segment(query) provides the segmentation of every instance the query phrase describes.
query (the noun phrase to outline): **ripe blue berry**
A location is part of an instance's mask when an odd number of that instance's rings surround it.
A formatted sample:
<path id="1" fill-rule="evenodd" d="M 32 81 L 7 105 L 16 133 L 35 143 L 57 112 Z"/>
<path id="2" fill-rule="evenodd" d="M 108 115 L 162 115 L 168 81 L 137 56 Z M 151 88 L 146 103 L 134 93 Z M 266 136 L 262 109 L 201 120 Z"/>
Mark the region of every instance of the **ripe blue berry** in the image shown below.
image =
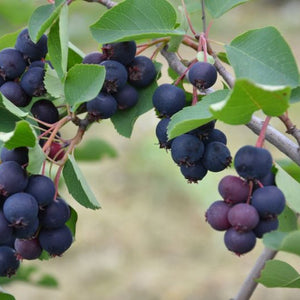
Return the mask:
<path id="1" fill-rule="evenodd" d="M 121 110 L 127 109 L 132 107 L 136 105 L 138 101 L 139 97 L 139 95 L 136 89 L 128 84 L 126 84 L 120 91 L 115 94 L 114 95 L 115 100 L 117 101 L 118 107 Z"/>
<path id="2" fill-rule="evenodd" d="M 186 103 L 186 99 L 185 92 L 181 89 L 173 85 L 169 84 L 161 84 L 155 91 L 152 98 L 154 107 L 155 107 L 161 116 L 169 117 L 180 110 L 184 107 Z"/>
<path id="3" fill-rule="evenodd" d="M 216 82 L 217 78 L 217 73 L 216 69 L 212 64 L 205 62 L 196 62 L 190 69 L 188 73 L 188 77 L 190 82 L 196 87 L 199 89 L 207 89 L 213 85 Z"/>
<path id="4" fill-rule="evenodd" d="M 17 259 L 15 254 L 15 250 L 14 249 L 7 246 L 0 246 L 0 277 L 10 277 L 15 274 L 20 265 L 20 263 Z"/>
<path id="5" fill-rule="evenodd" d="M 169 140 L 167 134 L 167 128 L 170 121 L 170 118 L 162 118 L 159 122 L 156 127 L 156 136 L 158 140 L 160 147 L 161 148 L 170 149 L 173 139 Z"/>
<path id="6" fill-rule="evenodd" d="M 208 133 L 208 134 L 203 136 L 202 139 L 203 143 L 206 145 L 212 142 L 220 142 L 226 145 L 227 144 L 227 140 L 226 136 L 221 130 L 217 129 L 213 129 L 213 130 Z"/>
<path id="7" fill-rule="evenodd" d="M 2 162 L 9 161 L 14 161 L 21 165 L 22 166 L 28 164 L 28 148 L 26 147 L 20 147 L 10 150 L 4 147 L 1 150 L 1 160 Z"/>
<path id="8" fill-rule="evenodd" d="M 35 102 L 31 108 L 31 112 L 34 117 L 41 121 L 51 124 L 56 123 L 59 119 L 59 114 L 57 109 L 53 103 L 49 100 L 45 99 L 42 99 Z"/>
<path id="9" fill-rule="evenodd" d="M 83 58 L 83 59 L 82 63 L 85 64 L 100 64 L 103 60 L 104 62 L 105 58 L 103 54 L 99 52 L 92 52 L 88 54 Z"/>
<path id="10" fill-rule="evenodd" d="M 45 72 L 43 68 L 37 67 L 31 67 L 24 73 L 21 79 L 20 84 L 24 91 L 31 97 L 39 97 L 45 94 L 46 90 L 44 84 L 44 78 Z"/>
<path id="11" fill-rule="evenodd" d="M 198 181 L 203 179 L 206 175 L 208 171 L 202 164 L 201 162 L 197 162 L 195 165 L 191 166 L 186 166 L 184 165 L 180 167 L 180 170 L 183 175 L 188 181 L 190 183 L 197 183 Z"/>
<path id="12" fill-rule="evenodd" d="M 13 234 L 13 229 L 9 224 L 4 215 L 2 211 L 0 211 L 0 245 L 3 245 L 10 241 Z"/>
<path id="13" fill-rule="evenodd" d="M 30 239 L 36 236 L 37 232 L 39 228 L 39 220 L 37 217 L 32 221 L 25 225 L 23 223 L 22 226 L 15 228 L 14 229 L 14 235 L 16 238 L 23 239 Z"/>
<path id="14" fill-rule="evenodd" d="M 279 222 L 277 217 L 274 218 L 265 220 L 261 219 L 258 224 L 253 230 L 257 238 L 262 238 L 264 234 L 272 231 L 277 230 L 278 226 L 279 226 Z"/>
<path id="15" fill-rule="evenodd" d="M 23 107 L 27 106 L 30 102 L 31 101 L 31 97 L 25 93 L 25 92 L 18 82 L 10 81 L 5 82 L 0 88 L 0 92 L 10 101 L 15 105 L 19 107 Z"/>
<path id="16" fill-rule="evenodd" d="M 39 258 L 42 252 L 42 249 L 37 238 L 33 238 L 35 239 L 26 240 L 22 239 L 16 239 L 14 245 L 15 250 L 18 258 L 21 259 L 33 260 Z"/>

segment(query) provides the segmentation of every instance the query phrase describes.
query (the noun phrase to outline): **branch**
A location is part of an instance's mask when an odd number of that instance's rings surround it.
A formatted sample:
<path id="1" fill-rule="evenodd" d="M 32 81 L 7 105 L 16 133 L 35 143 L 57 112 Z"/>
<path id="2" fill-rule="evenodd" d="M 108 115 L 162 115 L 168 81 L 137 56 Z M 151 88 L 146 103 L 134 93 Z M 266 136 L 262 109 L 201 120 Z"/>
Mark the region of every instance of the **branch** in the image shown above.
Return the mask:
<path id="1" fill-rule="evenodd" d="M 83 1 L 89 2 L 93 2 L 101 4 L 105 6 L 109 9 L 116 5 L 117 5 L 117 3 L 113 1 L 109 0 L 85 0 Z"/>
<path id="2" fill-rule="evenodd" d="M 268 248 L 264 248 L 263 252 L 261 254 L 257 260 L 254 266 L 243 283 L 238 293 L 234 299 L 235 300 L 249 300 L 255 289 L 258 283 L 253 280 L 259 278 L 261 271 L 264 267 L 266 261 L 273 259 L 277 253 L 277 251 Z"/>

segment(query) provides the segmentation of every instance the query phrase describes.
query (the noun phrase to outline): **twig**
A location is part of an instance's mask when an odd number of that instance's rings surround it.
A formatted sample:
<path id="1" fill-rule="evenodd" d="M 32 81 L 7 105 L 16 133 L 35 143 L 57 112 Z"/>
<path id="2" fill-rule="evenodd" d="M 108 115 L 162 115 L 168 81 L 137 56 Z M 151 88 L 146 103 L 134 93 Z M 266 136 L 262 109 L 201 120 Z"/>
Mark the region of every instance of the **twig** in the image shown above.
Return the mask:
<path id="1" fill-rule="evenodd" d="M 202 27 L 204 33 L 206 33 L 206 19 L 205 8 L 205 4 L 204 0 L 201 0 L 202 14 L 202 25 L 203 29 Z"/>
<path id="2" fill-rule="evenodd" d="M 101 4 L 105 6 L 109 9 L 116 5 L 117 5 L 117 3 L 113 1 L 109 0 L 85 0 L 83 1 L 89 2 L 93 2 Z"/>
<path id="3" fill-rule="evenodd" d="M 279 119 L 283 122 L 286 127 L 286 133 L 291 134 L 296 140 L 299 145 L 300 145 L 300 130 L 295 127 L 297 126 L 293 124 L 293 123 L 288 116 L 288 114 L 286 113 L 280 116 L 279 115 Z"/>
<path id="4" fill-rule="evenodd" d="M 263 252 L 261 254 L 257 260 L 254 266 L 243 283 L 239 291 L 234 299 L 235 300 L 249 300 L 255 289 L 258 283 L 253 280 L 259 278 L 261 271 L 264 267 L 266 261 L 273 259 L 276 255 L 277 251 L 268 248 L 264 248 Z"/>

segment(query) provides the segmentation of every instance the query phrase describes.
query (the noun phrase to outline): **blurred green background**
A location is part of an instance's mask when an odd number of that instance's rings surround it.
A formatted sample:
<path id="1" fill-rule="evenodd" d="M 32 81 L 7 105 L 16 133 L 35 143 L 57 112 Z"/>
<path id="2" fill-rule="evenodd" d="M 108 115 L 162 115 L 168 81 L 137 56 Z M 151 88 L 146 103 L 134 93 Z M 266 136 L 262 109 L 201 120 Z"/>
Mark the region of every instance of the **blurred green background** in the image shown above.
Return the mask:
<path id="1" fill-rule="evenodd" d="M 158 121 L 152 110 L 137 121 L 131 140 L 126 139 L 118 135 L 109 121 L 93 125 L 86 135 L 85 141 L 97 136 L 112 144 L 118 152 L 118 157 L 114 159 L 105 158 L 101 162 L 81 163 L 80 166 L 102 206 L 102 210 L 94 211 L 83 208 L 73 201 L 66 191 L 61 192 L 78 213 L 76 241 L 73 245 L 63 256 L 48 261 L 24 262 L 24 265 L 37 265 L 41 273 L 50 273 L 60 281 L 57 289 L 39 288 L 18 282 L 4 286 L 6 290 L 16 296 L 17 300 L 49 299 L 64 300 L 95 299 L 108 300 L 197 300 L 201 299 L 218 300 L 229 299 L 234 296 L 263 248 L 261 241 L 257 243 L 255 250 L 244 256 L 238 257 L 226 250 L 223 241 L 223 234 L 212 230 L 205 222 L 204 214 L 209 204 L 218 199 L 217 187 L 218 181 L 227 174 L 234 173 L 231 169 L 216 175 L 211 173 L 199 184 L 187 184 L 167 152 L 158 148 L 155 136 L 155 127 Z M 299 17 L 300 1 L 256 0 L 236 8 L 221 18 L 213 22 L 209 37 L 217 41 L 228 43 L 237 35 L 249 29 L 270 25 L 277 27 L 289 43 L 298 62 L 300 62 L 300 21 Z M 88 28 L 105 10 L 101 5 L 77 0 L 70 6 L 70 40 L 85 52 L 94 51 L 100 47 L 92 38 Z M 25 26 L 34 8 L 48 1 L 31 0 L 0 0 L 0 35 L 8 33 Z M 217 128 L 221 129 L 227 134 L 229 147 L 233 155 L 242 145 L 255 143 L 256 137 L 244 126 L 230 127 L 219 122 Z M 299 299 L 299 291 L 291 289 L 269 289 L 259 286 L 252 299 Z M 278 258 L 287 261 L 300 271 L 299 258 L 288 254 L 279 254 Z M 198 11 L 191 16 L 196 28 L 201 31 L 201 17 Z M 299 119 L 299 104 L 290 111 L 290 116 L 296 123 Z M 196 54 L 185 48 L 179 51 L 182 56 L 191 59 Z M 284 157 L 267 143 L 267 147 L 273 154 L 276 159 Z M 62 134 L 67 138 L 74 134 L 74 128 L 69 127 Z M 272 124 L 284 132 L 283 126 L 277 120 L 273 120 Z M 171 81 L 166 75 L 165 67 L 160 82 Z M 175 6 L 180 4 L 180 0 L 174 1 Z M 215 46 L 215 50 L 221 50 L 220 46 Z M 157 59 L 164 63 L 163 57 Z"/>

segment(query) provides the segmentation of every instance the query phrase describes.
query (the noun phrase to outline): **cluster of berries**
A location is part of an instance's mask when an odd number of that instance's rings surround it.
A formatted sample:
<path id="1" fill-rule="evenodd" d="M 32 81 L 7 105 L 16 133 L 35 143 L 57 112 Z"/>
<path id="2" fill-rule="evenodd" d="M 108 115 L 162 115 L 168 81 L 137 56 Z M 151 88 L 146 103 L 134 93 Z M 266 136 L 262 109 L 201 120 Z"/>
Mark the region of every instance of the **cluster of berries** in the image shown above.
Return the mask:
<path id="1" fill-rule="evenodd" d="M 43 35 L 37 43 L 33 43 L 29 36 L 28 29 L 24 29 L 19 34 L 16 41 L 15 48 L 6 48 L 0 51 L 0 91 L 6 98 L 19 107 L 25 107 L 30 103 L 33 97 L 40 97 L 47 93 L 44 85 L 45 65 L 45 57 L 48 51 L 47 44 L 47 36 Z"/>
<path id="2" fill-rule="evenodd" d="M 16 272 L 20 264 L 20 260 L 25 259 L 31 260 L 39 258 L 44 249 L 51 256 L 56 256 L 61 255 L 71 246 L 73 239 L 71 231 L 65 224 L 70 217 L 70 208 L 66 202 L 59 197 L 55 198 L 56 192 L 55 186 L 52 180 L 48 176 L 27 173 L 26 168 L 28 164 L 28 150 L 25 146 L 11 150 L 2 147 L 1 153 L 0 178 L 0 276 L 11 276 Z"/>
<path id="3" fill-rule="evenodd" d="M 240 177 L 231 175 L 225 176 L 219 183 L 218 188 L 219 192 L 223 199 L 212 203 L 206 212 L 206 221 L 216 230 L 221 231 L 225 231 L 224 240 L 226 247 L 231 251 L 239 255 L 249 252 L 255 247 L 256 242 L 256 238 L 262 238 L 264 234 L 277 229 L 279 224 L 277 215 L 281 214 L 285 207 L 285 198 L 281 190 L 275 184 L 275 176 L 272 170 L 273 161 L 270 152 L 265 149 L 248 145 L 239 149 L 234 158 L 234 165 L 237 172 Z"/>
<path id="4" fill-rule="evenodd" d="M 97 97 L 87 102 L 86 103 L 86 108 L 92 120 L 107 119 L 114 115 L 119 110 L 123 110 L 128 109 L 136 105 L 139 100 L 139 95 L 138 90 L 149 86 L 156 78 L 157 73 L 154 64 L 151 59 L 145 56 L 136 56 L 136 44 L 133 40 L 126 42 L 121 42 L 106 44 L 103 45 L 102 52 L 94 52 L 90 53 L 83 59 L 82 63 L 87 64 L 99 64 L 105 67 L 106 75 L 103 87 Z"/>
<path id="5" fill-rule="evenodd" d="M 169 123 L 173 114 L 183 109 L 187 104 L 185 90 L 171 84 L 161 84 L 155 91 L 153 95 L 153 104 L 158 113 L 158 115 L 161 119 L 157 125 L 156 130 L 156 135 L 161 148 L 171 149 L 171 155 L 175 163 L 179 165 L 182 175 L 190 182 L 196 182 L 204 178 L 208 171 L 217 172 L 221 171 L 230 165 L 232 159 L 229 150 L 226 145 L 227 141 L 225 134 L 221 131 L 215 128 L 215 121 L 212 121 L 173 139 L 168 139 L 167 131 Z M 206 89 L 210 87 L 216 82 L 217 74 L 215 67 L 209 63 L 203 62 L 196 62 L 190 69 L 188 73 L 189 80 L 193 85 L 199 89 Z"/>

